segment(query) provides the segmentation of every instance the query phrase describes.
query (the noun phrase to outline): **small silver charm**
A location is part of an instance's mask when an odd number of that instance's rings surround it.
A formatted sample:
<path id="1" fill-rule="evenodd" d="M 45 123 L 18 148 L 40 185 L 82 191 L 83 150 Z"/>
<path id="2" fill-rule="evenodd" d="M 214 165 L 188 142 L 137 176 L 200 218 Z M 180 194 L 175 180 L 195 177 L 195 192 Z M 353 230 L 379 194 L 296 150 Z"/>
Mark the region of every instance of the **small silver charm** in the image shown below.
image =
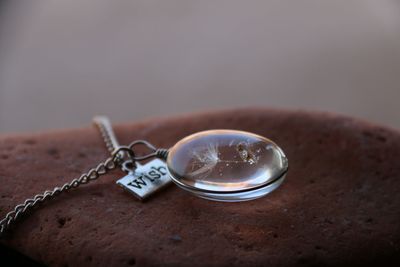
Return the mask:
<path id="1" fill-rule="evenodd" d="M 159 159 L 154 159 L 143 165 L 141 165 L 136 163 L 136 168 L 125 176 L 117 181 L 116 183 L 124 188 L 124 189 L 133 194 L 141 200 L 146 198 L 172 182 L 167 170 L 166 163 Z"/>

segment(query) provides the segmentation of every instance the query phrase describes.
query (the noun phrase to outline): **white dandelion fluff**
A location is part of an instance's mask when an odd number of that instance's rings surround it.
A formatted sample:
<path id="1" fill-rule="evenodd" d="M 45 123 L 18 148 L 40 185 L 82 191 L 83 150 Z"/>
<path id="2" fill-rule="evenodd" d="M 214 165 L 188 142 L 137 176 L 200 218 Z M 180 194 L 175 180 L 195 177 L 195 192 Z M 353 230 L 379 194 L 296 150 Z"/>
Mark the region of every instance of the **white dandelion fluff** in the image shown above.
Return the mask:
<path id="1" fill-rule="evenodd" d="M 189 175 L 204 177 L 211 173 L 215 166 L 220 162 L 218 146 L 216 143 L 209 143 L 205 150 L 194 150 L 193 155 L 195 160 L 193 161 L 192 166 L 192 171 Z"/>
<path id="2" fill-rule="evenodd" d="M 209 143 L 206 147 L 199 149 L 193 149 L 193 160 L 191 166 L 191 171 L 189 175 L 198 177 L 196 179 L 201 179 L 210 175 L 218 163 L 225 163 L 225 167 L 229 167 L 233 164 L 248 164 L 253 165 L 257 163 L 259 158 L 251 149 L 251 145 L 246 142 L 241 142 L 236 145 L 236 152 L 241 160 L 225 159 L 220 159 L 220 154 L 218 146 L 218 143 Z M 229 142 L 229 147 L 233 146 L 233 142 Z"/>

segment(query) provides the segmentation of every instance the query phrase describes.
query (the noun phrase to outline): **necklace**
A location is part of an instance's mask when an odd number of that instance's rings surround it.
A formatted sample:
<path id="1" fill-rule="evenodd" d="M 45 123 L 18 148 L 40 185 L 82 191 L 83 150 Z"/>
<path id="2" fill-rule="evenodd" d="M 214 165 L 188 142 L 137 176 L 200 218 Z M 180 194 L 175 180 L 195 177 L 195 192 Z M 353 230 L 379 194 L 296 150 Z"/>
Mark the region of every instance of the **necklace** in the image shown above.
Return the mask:
<path id="1" fill-rule="evenodd" d="M 0 237 L 23 215 L 45 201 L 79 186 L 93 181 L 119 167 L 127 174 L 116 182 L 120 186 L 141 200 L 145 199 L 166 186 L 172 183 L 194 195 L 202 198 L 217 201 L 234 202 L 250 200 L 264 196 L 277 188 L 283 182 L 288 170 L 288 160 L 279 146 L 269 139 L 249 132 L 234 130 L 208 130 L 192 134 L 182 139 L 169 149 L 157 148 L 147 141 L 138 139 L 127 146 L 121 146 L 118 142 L 108 117 L 100 116 L 94 118 L 93 122 L 99 130 L 109 151 L 111 156 L 87 172 L 60 187 L 49 190 L 35 196 L 18 205 L 0 221 Z M 136 154 L 140 146 L 144 147 L 148 152 L 141 154 Z"/>

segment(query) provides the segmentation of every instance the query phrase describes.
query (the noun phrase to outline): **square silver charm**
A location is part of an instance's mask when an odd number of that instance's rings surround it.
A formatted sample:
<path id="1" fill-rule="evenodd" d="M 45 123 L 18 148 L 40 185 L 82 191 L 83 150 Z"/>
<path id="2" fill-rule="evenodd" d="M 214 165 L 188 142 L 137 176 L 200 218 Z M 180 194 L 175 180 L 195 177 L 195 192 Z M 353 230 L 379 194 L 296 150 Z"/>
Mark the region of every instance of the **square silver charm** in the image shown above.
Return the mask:
<path id="1" fill-rule="evenodd" d="M 171 183 L 171 179 L 167 171 L 166 163 L 159 159 L 154 159 L 149 162 L 143 165 L 138 164 L 136 169 L 117 181 L 116 183 L 124 188 L 124 189 L 133 194 L 141 200 L 145 199 L 163 187 Z"/>

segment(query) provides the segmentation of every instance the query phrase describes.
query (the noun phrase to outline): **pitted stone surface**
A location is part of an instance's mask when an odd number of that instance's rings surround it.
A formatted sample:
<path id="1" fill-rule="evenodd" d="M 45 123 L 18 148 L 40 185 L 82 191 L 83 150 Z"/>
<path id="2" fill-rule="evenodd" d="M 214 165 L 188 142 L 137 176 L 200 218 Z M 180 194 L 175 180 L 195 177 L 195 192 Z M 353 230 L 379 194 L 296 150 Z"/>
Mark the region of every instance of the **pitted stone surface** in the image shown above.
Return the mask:
<path id="1" fill-rule="evenodd" d="M 45 265 L 58 266 L 266 266 L 400 266 L 400 163 L 400 135 L 398 131 L 350 118 L 324 113 L 262 109 L 242 109 L 152 120 L 116 126 L 116 132 L 122 144 L 137 139 L 146 139 L 160 147 L 169 147 L 185 136 L 203 130 L 219 128 L 245 130 L 270 138 L 282 147 L 290 161 L 290 170 L 283 185 L 276 191 L 261 199 L 239 203 L 220 203 L 197 198 L 174 186 L 170 186 L 146 202 L 140 202 L 113 183 L 124 174 L 117 171 L 81 188 L 60 196 L 37 209 L 30 215 L 20 221 L 2 244 L 12 248 Z M 26 198 L 69 181 L 107 157 L 107 152 L 97 131 L 92 126 L 84 129 L 57 131 L 42 134 L 0 137 L 0 215 L 4 216 L 7 211 Z"/>

